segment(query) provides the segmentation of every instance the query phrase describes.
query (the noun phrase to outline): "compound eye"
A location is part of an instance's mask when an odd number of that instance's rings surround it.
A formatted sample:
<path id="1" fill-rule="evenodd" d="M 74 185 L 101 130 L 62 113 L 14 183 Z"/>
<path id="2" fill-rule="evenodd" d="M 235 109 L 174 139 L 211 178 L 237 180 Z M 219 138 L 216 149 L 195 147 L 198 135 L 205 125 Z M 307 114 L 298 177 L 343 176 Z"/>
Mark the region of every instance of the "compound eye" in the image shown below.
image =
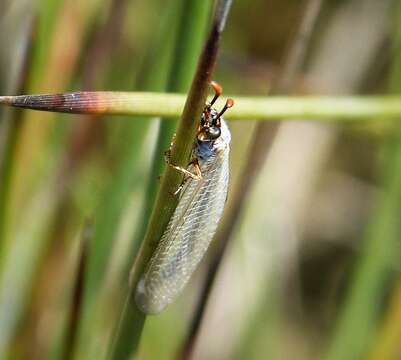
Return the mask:
<path id="1" fill-rule="evenodd" d="M 212 127 L 208 129 L 208 138 L 212 140 L 214 140 L 221 136 L 221 129 L 217 127 Z"/>

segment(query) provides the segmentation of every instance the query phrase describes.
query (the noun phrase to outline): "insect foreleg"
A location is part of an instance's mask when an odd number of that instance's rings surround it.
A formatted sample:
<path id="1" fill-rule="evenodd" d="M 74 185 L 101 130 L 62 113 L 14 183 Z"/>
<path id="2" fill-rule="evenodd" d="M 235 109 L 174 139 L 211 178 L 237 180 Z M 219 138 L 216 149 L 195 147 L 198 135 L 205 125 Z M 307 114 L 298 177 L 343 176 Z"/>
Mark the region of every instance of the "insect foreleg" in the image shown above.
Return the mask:
<path id="1" fill-rule="evenodd" d="M 180 172 L 181 172 L 186 176 L 196 180 L 200 180 L 202 179 L 202 175 L 198 160 L 197 158 L 192 159 L 190 163 L 188 164 L 187 168 L 182 167 L 175 164 L 171 161 L 171 151 L 170 149 L 166 151 L 165 152 L 165 160 L 168 165 Z M 194 172 L 189 171 L 191 170 L 186 169 L 191 166 L 192 164 L 194 168 Z"/>

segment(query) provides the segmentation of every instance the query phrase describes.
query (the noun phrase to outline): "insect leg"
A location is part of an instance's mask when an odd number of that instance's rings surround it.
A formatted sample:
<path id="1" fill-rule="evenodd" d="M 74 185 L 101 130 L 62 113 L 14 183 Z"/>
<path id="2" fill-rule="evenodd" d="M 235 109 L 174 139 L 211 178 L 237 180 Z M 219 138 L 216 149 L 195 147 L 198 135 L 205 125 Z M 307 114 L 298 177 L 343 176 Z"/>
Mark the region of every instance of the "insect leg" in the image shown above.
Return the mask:
<path id="1" fill-rule="evenodd" d="M 175 169 L 180 172 L 181 172 L 188 177 L 189 177 L 196 180 L 200 180 L 202 177 L 201 171 L 198 160 L 197 158 L 192 159 L 190 163 L 188 164 L 187 168 L 182 167 L 172 163 L 171 158 L 171 148 L 167 150 L 166 150 L 164 154 L 165 156 L 165 160 L 167 164 Z M 187 169 L 192 164 L 194 168 L 194 172 L 192 172 Z"/>
<path id="2" fill-rule="evenodd" d="M 202 175 L 198 160 L 199 159 L 195 158 L 190 162 L 189 166 L 192 165 L 194 166 L 195 171 L 198 178 L 197 180 L 200 180 L 202 177 Z M 179 194 L 183 188 L 185 184 L 191 177 L 189 176 L 185 176 L 182 182 L 175 192 L 172 194 L 175 196 Z"/>
<path id="3" fill-rule="evenodd" d="M 175 197 L 181 191 L 185 184 L 188 179 L 191 178 L 197 180 L 198 180 L 202 179 L 202 175 L 198 159 L 196 158 L 192 159 L 190 163 L 187 166 L 187 168 L 185 168 L 172 163 L 171 158 L 171 151 L 173 146 L 175 142 L 176 134 L 174 134 L 171 141 L 169 149 L 165 151 L 164 156 L 165 154 L 165 160 L 167 164 L 185 175 L 185 176 L 182 182 L 178 188 L 173 194 Z M 190 165 L 191 166 L 192 164 L 194 168 L 194 172 L 192 172 L 187 169 Z"/>

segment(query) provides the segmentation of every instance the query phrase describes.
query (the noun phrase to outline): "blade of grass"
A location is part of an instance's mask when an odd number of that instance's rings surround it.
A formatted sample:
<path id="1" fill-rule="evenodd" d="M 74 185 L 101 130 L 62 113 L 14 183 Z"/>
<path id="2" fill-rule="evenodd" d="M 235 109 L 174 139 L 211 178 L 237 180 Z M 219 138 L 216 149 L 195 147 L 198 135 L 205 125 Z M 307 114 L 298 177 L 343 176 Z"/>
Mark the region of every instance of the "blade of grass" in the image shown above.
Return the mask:
<path id="1" fill-rule="evenodd" d="M 162 178 L 161 185 L 149 223 L 148 228 L 139 253 L 131 273 L 130 288 L 122 315 L 119 327 L 112 345 L 109 355 L 109 359 L 121 359 L 128 358 L 132 352 L 136 351 L 141 335 L 145 317 L 136 306 L 134 299 L 136 285 L 160 238 L 176 205 L 175 199 L 171 195 L 182 181 L 182 176 L 168 166 Z M 178 129 L 175 143 L 172 149 L 172 161 L 177 164 L 185 165 L 190 155 L 199 118 L 205 103 L 211 74 L 216 61 L 219 42 L 231 1 L 220 1 L 217 9 L 215 18 L 207 41 L 200 58 L 194 79 L 191 86 Z M 125 342 L 127 338 L 131 338 L 130 343 Z"/>
<path id="2" fill-rule="evenodd" d="M 342 121 L 354 121 L 378 118 L 383 119 L 398 119 L 401 115 L 401 97 L 393 95 L 369 96 L 295 96 L 287 97 L 281 96 L 263 97 L 244 97 L 232 95 L 229 96 L 236 99 L 236 104 L 225 117 L 229 120 L 248 120 L 271 121 L 282 120 L 290 118 L 306 118 L 321 122 L 337 120 Z M 133 92 L 83 92 L 53 95 L 22 96 L 0 96 L 0 104 L 36 110 L 83 114 L 134 115 L 151 116 L 161 116 L 167 119 L 175 118 L 182 112 L 186 99 L 186 95 L 174 94 Z M 222 99 L 216 101 L 216 107 L 224 105 Z"/>
<path id="3" fill-rule="evenodd" d="M 89 221 L 84 226 L 81 238 L 80 251 L 72 296 L 72 302 L 67 326 L 66 339 L 64 347 L 63 359 L 67 360 L 73 358 L 74 350 L 75 349 L 81 312 L 84 283 L 84 278 L 86 271 L 89 248 L 92 236 L 92 226 Z"/>

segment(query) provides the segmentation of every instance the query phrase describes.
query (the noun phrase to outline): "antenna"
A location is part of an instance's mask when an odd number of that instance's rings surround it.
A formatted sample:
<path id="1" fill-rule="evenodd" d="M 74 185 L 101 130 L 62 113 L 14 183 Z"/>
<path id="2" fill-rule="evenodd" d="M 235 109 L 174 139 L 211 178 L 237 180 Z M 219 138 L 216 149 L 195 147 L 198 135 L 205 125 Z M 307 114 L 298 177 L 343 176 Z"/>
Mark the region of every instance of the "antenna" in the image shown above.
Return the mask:
<path id="1" fill-rule="evenodd" d="M 216 119 L 220 119 L 220 118 L 226 111 L 228 109 L 232 107 L 233 107 L 234 103 L 234 100 L 232 98 L 228 98 L 225 105 L 218 115 Z"/>
<path id="2" fill-rule="evenodd" d="M 210 103 L 210 106 L 212 106 L 221 94 L 222 92 L 222 87 L 217 82 L 212 80 L 210 83 L 210 84 L 213 89 L 215 93 L 214 97 L 213 98 Z"/>

